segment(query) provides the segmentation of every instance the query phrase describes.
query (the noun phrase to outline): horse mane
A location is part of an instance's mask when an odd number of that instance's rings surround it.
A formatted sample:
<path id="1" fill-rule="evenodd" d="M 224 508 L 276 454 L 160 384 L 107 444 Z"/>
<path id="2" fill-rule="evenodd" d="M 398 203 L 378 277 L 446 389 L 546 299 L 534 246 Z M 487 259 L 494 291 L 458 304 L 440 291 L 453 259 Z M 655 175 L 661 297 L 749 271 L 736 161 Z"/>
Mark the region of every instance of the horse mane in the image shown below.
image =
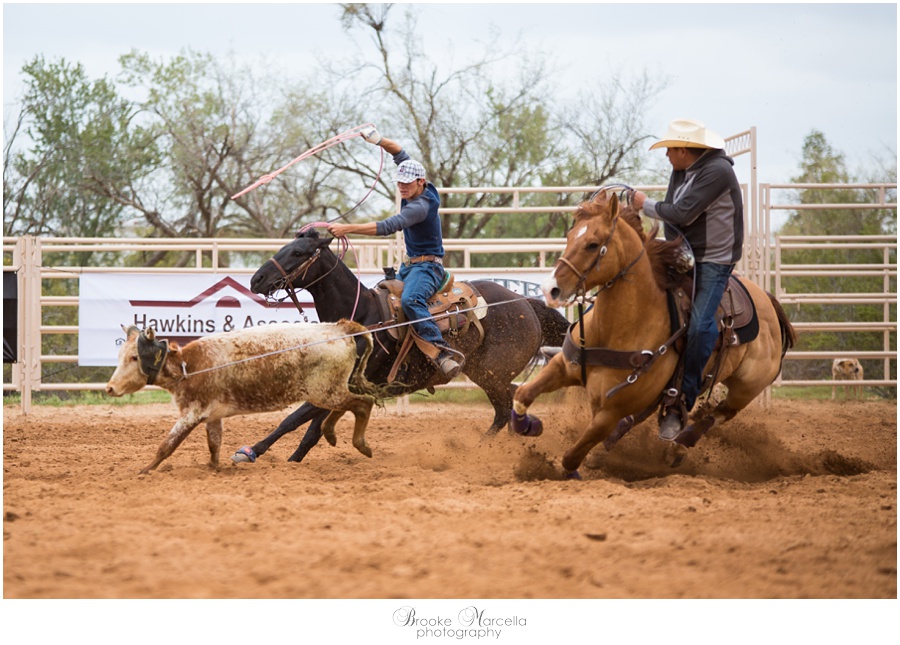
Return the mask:
<path id="1" fill-rule="evenodd" d="M 676 269 L 681 253 L 682 242 L 681 237 L 671 241 L 657 237 L 661 223 L 656 220 L 648 233 L 644 231 L 641 222 L 639 211 L 629 204 L 620 211 L 620 218 L 624 220 L 634 228 L 643 242 L 652 270 L 655 281 L 661 289 L 666 290 L 673 288 L 680 282 L 680 275 Z"/>

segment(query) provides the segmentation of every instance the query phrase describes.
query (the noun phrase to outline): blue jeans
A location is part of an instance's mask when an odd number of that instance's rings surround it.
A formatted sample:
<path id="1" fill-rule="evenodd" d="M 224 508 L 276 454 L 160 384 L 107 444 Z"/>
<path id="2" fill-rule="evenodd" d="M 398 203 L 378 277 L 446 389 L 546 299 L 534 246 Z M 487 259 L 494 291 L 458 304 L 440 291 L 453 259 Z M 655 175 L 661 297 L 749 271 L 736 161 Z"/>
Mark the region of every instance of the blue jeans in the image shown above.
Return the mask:
<path id="1" fill-rule="evenodd" d="M 436 324 L 430 316 L 426 303 L 437 291 L 443 281 L 444 273 L 443 266 L 434 262 L 422 262 L 417 264 L 407 265 L 401 265 L 398 276 L 404 283 L 401 301 L 401 307 L 409 320 L 426 319 L 411 325 L 415 332 L 424 340 L 439 347 L 448 347 Z"/>
<path id="2" fill-rule="evenodd" d="M 697 263 L 695 275 L 695 293 L 692 305 L 690 325 L 687 332 L 682 390 L 686 407 L 691 411 L 703 383 L 703 374 L 704 368 L 714 349 L 719 333 L 715 314 L 723 296 L 729 278 L 735 265 L 724 265 L 709 263 Z"/>

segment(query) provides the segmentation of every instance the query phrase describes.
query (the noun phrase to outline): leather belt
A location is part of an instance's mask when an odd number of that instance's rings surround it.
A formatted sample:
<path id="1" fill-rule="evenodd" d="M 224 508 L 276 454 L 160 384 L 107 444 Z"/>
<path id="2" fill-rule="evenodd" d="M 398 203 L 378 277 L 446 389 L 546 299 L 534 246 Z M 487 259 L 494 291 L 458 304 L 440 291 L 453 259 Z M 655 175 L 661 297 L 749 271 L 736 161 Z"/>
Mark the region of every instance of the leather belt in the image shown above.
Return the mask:
<path id="1" fill-rule="evenodd" d="M 442 257 L 437 256 L 433 255 L 424 255 L 406 259 L 408 264 L 415 264 L 423 262 L 434 262 L 443 265 L 443 261 Z"/>

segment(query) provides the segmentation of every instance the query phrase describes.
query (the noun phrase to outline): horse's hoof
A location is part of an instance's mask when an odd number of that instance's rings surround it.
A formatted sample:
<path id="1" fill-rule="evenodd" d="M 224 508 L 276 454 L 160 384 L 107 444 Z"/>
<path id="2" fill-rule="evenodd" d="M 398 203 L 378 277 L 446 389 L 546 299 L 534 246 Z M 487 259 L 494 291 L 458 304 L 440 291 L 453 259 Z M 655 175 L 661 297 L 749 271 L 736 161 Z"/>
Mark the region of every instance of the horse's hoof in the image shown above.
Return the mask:
<path id="1" fill-rule="evenodd" d="M 536 437 L 541 435 L 543 431 L 543 425 L 539 418 L 526 414 L 520 415 L 513 410 L 511 413 L 510 427 L 513 432 L 522 436 L 532 437 Z"/>
<path id="2" fill-rule="evenodd" d="M 577 480 L 581 482 L 582 478 L 577 470 L 575 471 L 569 472 L 564 475 L 565 479 L 570 480 Z"/>
<path id="3" fill-rule="evenodd" d="M 665 452 L 666 460 L 671 468 L 676 468 L 684 462 L 688 453 L 688 448 L 675 442 L 668 444 Z"/>
<path id="4" fill-rule="evenodd" d="M 252 463 L 256 461 L 257 455 L 251 447 L 247 446 L 243 446 L 230 457 L 234 463 Z"/>
<path id="5" fill-rule="evenodd" d="M 715 418 L 710 416 L 703 419 L 690 425 L 686 428 L 673 439 L 674 443 L 689 448 L 694 446 L 699 440 L 715 423 Z"/>

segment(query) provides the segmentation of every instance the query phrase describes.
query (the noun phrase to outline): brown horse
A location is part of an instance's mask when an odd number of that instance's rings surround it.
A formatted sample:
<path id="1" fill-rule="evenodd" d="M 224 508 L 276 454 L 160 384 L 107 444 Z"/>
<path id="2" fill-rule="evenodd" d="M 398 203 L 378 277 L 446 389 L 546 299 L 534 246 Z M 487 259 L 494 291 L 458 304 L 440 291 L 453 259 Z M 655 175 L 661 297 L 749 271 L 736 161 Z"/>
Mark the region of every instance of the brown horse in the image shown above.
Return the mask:
<path id="1" fill-rule="evenodd" d="M 527 409 L 541 393 L 581 384 L 587 390 L 592 416 L 582 435 L 563 457 L 562 466 L 567 477 L 577 477 L 577 470 L 591 449 L 604 440 L 608 449 L 630 428 L 657 410 L 678 363 L 677 343 L 674 339 L 666 288 L 674 286 L 679 241 L 669 242 L 655 238 L 658 227 L 645 234 L 638 213 L 631 207 L 620 208 L 618 197 L 601 190 L 593 199 L 578 206 L 565 251 L 542 288 L 549 306 L 567 305 L 597 287 L 592 306 L 570 330 L 574 346 L 601 348 L 600 353 L 613 358 L 605 364 L 582 365 L 559 352 L 532 381 L 519 387 L 514 397 L 512 430 L 535 437 L 542 430 L 539 420 L 527 414 Z M 776 378 L 781 368 L 783 356 L 795 341 L 795 333 L 778 301 L 748 279 L 740 278 L 752 298 L 758 315 L 759 333 L 753 341 L 727 348 L 720 363 L 714 354 L 706 368 L 707 373 L 715 367 L 715 381 L 728 386 L 727 398 L 712 410 L 705 406 L 696 407 L 690 424 L 675 441 L 676 462 L 681 462 L 687 449 L 717 421 L 727 421 L 757 397 Z"/>

